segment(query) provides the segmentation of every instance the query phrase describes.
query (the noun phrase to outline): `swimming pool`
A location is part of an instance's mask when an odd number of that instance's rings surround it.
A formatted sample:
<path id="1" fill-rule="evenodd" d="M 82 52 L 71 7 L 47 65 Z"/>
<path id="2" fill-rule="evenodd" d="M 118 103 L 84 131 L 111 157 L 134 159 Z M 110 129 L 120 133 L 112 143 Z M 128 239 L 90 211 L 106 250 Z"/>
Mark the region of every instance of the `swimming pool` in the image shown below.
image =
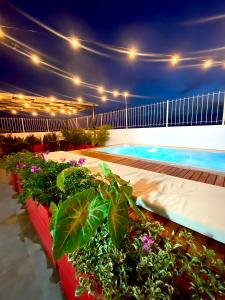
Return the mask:
<path id="1" fill-rule="evenodd" d="M 187 149 L 183 149 L 164 147 L 143 146 L 137 145 L 120 145 L 111 147 L 99 148 L 98 151 L 134 157 L 141 158 L 163 162 L 181 165 L 196 168 L 225 172 L 225 152 L 213 151 L 197 150 Z"/>

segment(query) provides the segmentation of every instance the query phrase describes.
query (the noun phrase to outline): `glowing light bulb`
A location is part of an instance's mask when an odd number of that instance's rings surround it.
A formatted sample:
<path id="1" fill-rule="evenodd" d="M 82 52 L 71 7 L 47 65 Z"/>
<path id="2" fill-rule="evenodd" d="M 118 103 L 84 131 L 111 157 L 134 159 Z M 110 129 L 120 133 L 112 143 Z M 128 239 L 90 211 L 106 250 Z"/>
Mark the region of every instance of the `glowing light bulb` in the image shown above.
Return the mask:
<path id="1" fill-rule="evenodd" d="M 104 103 L 107 99 L 106 96 L 102 96 L 101 99 Z"/>
<path id="2" fill-rule="evenodd" d="M 0 39 L 3 39 L 5 35 L 3 30 L 2 30 L 0 26 Z"/>
<path id="3" fill-rule="evenodd" d="M 54 102 L 55 101 L 55 97 L 53 96 L 51 96 L 50 99 L 51 102 Z"/>
<path id="4" fill-rule="evenodd" d="M 99 86 L 98 89 L 97 89 L 99 94 L 102 94 L 104 92 L 104 88 L 101 86 Z"/>
<path id="5" fill-rule="evenodd" d="M 49 112 L 51 110 L 48 108 L 46 108 L 46 111 Z"/>
<path id="6" fill-rule="evenodd" d="M 76 75 L 73 79 L 73 80 L 76 85 L 80 85 L 81 81 L 79 77 L 77 76 Z"/>
<path id="7" fill-rule="evenodd" d="M 22 94 L 19 94 L 18 97 L 21 101 L 24 97 Z"/>
<path id="8" fill-rule="evenodd" d="M 13 113 L 11 114 L 17 114 L 17 111 L 15 110 L 10 111 Z"/>
<path id="9" fill-rule="evenodd" d="M 64 109 L 63 109 L 61 109 L 61 113 L 63 113 L 64 115 L 65 111 Z"/>
<path id="10" fill-rule="evenodd" d="M 76 50 L 79 49 L 81 45 L 79 39 L 75 37 L 73 37 L 70 39 L 70 43 L 72 47 Z"/>
<path id="11" fill-rule="evenodd" d="M 123 94 L 125 98 L 128 97 L 129 93 L 128 91 L 125 91 Z"/>
<path id="12" fill-rule="evenodd" d="M 40 64 L 41 61 L 39 56 L 35 55 L 33 55 L 32 54 L 31 59 L 34 64 Z"/>
<path id="13" fill-rule="evenodd" d="M 176 65 L 179 63 L 180 57 L 179 55 L 175 55 L 173 56 L 172 56 L 170 61 L 171 65 L 175 66 Z"/>
<path id="14" fill-rule="evenodd" d="M 76 114 L 77 112 L 77 110 L 75 108 L 72 112 L 74 113 L 72 114 Z"/>
<path id="15" fill-rule="evenodd" d="M 51 112 L 51 116 L 55 116 L 55 113 L 53 112 Z"/>
<path id="16" fill-rule="evenodd" d="M 33 117 L 34 116 L 37 116 L 37 112 L 32 112 Z"/>
<path id="17" fill-rule="evenodd" d="M 116 89 L 114 92 L 113 90 L 113 95 L 114 97 L 118 97 L 119 93 Z"/>
<path id="18" fill-rule="evenodd" d="M 213 62 L 210 58 L 209 60 L 206 60 L 203 64 L 203 68 L 206 69 L 210 68 L 213 64 Z"/>
<path id="19" fill-rule="evenodd" d="M 68 114 L 71 115 L 71 112 L 69 110 Z"/>
<path id="20" fill-rule="evenodd" d="M 132 48 L 128 50 L 128 56 L 129 60 L 134 60 L 136 58 L 137 54 L 137 50 L 134 48 Z"/>
<path id="21" fill-rule="evenodd" d="M 27 103 L 26 103 L 23 105 L 27 108 L 29 108 L 29 104 Z"/>
<path id="22" fill-rule="evenodd" d="M 82 101 L 83 103 L 83 100 L 80 96 L 79 98 L 78 96 L 77 101 L 81 103 Z"/>

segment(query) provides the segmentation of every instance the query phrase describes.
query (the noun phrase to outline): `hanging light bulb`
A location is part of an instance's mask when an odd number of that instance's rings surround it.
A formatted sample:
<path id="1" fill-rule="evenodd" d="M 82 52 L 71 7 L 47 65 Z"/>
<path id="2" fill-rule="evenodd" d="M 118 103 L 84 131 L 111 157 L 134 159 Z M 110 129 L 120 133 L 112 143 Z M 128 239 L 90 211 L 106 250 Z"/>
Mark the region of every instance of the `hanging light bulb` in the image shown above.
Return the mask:
<path id="1" fill-rule="evenodd" d="M 128 50 L 128 54 L 127 52 L 129 60 L 135 60 L 135 59 L 137 55 L 137 50 L 135 48 L 131 48 Z"/>
<path id="2" fill-rule="evenodd" d="M 13 109 L 11 112 L 13 113 L 11 114 L 17 114 L 17 111 Z"/>
<path id="3" fill-rule="evenodd" d="M 76 85 L 80 85 L 81 82 L 80 77 L 76 76 L 73 78 L 73 80 Z"/>
<path id="4" fill-rule="evenodd" d="M 30 57 L 33 63 L 38 65 L 38 63 L 39 65 L 41 61 L 39 56 L 35 55 L 31 55 L 31 57 Z"/>
<path id="5" fill-rule="evenodd" d="M 115 91 L 112 92 L 114 93 L 112 93 L 115 98 L 118 97 L 119 93 L 116 89 Z"/>
<path id="6" fill-rule="evenodd" d="M 33 117 L 34 116 L 37 116 L 37 112 L 32 112 Z"/>
<path id="7" fill-rule="evenodd" d="M 101 86 L 99 86 L 98 89 L 97 89 L 99 94 L 102 94 L 104 92 L 104 88 Z"/>
<path id="8" fill-rule="evenodd" d="M 73 37 L 70 39 L 70 43 L 72 47 L 76 50 L 78 50 L 79 49 L 81 45 L 79 39 L 75 37 Z"/>
<path id="9" fill-rule="evenodd" d="M 50 99 L 51 102 L 53 102 L 57 99 L 53 96 L 51 96 Z"/>
<path id="10" fill-rule="evenodd" d="M 175 66 L 176 65 L 179 63 L 180 57 L 179 55 L 174 55 L 172 56 L 170 61 L 171 65 Z"/>
<path id="11" fill-rule="evenodd" d="M 63 109 L 61 109 L 61 113 L 63 113 L 64 115 L 65 111 L 64 109 Z"/>
<path id="12" fill-rule="evenodd" d="M 26 103 L 23 105 L 27 108 L 29 108 L 31 106 L 27 103 Z"/>
<path id="13" fill-rule="evenodd" d="M 24 99 L 24 95 L 20 94 L 18 94 L 18 98 L 21 100 Z"/>
<path id="14" fill-rule="evenodd" d="M 81 103 L 82 101 L 83 103 L 83 100 L 80 96 L 79 98 L 78 96 L 77 101 Z"/>
<path id="15" fill-rule="evenodd" d="M 51 116 L 55 116 L 55 113 L 53 112 L 51 112 Z"/>
<path id="16" fill-rule="evenodd" d="M 128 90 L 127 92 L 126 90 L 123 94 L 125 98 L 127 98 L 129 94 Z"/>
<path id="17" fill-rule="evenodd" d="M 0 39 L 3 39 L 5 36 L 4 32 L 0 26 Z"/>
<path id="18" fill-rule="evenodd" d="M 203 68 L 206 69 L 210 68 L 213 64 L 213 62 L 210 58 L 209 60 L 206 60 L 203 64 Z"/>
<path id="19" fill-rule="evenodd" d="M 51 110 L 48 108 L 46 108 L 46 112 L 49 112 Z"/>
<path id="20" fill-rule="evenodd" d="M 104 103 L 107 99 L 106 96 L 102 96 L 101 99 Z"/>

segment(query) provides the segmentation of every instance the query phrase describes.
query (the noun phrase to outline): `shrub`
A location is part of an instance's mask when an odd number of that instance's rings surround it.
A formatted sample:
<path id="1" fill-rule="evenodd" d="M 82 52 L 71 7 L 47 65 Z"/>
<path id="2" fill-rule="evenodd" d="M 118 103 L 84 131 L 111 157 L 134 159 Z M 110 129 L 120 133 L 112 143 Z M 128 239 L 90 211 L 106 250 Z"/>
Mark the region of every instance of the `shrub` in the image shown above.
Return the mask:
<path id="1" fill-rule="evenodd" d="M 75 129 L 66 130 L 68 129 L 63 129 L 62 132 L 63 135 L 65 140 L 70 143 L 74 145 L 86 144 L 90 144 L 90 135 L 86 133 L 84 129 L 78 128 L 73 128 Z"/>
<path id="2" fill-rule="evenodd" d="M 112 127 L 108 125 L 105 125 L 91 131 L 91 139 L 92 145 L 97 146 L 104 146 L 108 140 L 109 138 L 109 129 Z"/>
<path id="3" fill-rule="evenodd" d="M 37 144 L 40 144 L 41 142 L 41 138 L 36 137 L 35 135 L 31 134 L 32 135 L 28 135 L 25 139 L 25 143 L 27 143 L 33 146 Z"/>
<path id="4" fill-rule="evenodd" d="M 46 144 L 50 142 L 56 142 L 58 139 L 58 137 L 56 133 L 54 132 L 50 132 L 52 133 L 48 133 L 43 136 L 43 143 Z"/>

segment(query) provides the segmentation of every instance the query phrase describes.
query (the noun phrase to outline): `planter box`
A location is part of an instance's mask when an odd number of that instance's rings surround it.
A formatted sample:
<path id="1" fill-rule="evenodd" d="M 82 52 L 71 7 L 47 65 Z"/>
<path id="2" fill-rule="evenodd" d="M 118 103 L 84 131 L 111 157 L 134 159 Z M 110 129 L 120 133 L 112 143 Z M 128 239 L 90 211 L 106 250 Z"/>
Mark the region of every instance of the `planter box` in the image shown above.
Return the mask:
<path id="1" fill-rule="evenodd" d="M 40 204 L 32 199 L 28 199 L 26 202 L 26 206 L 30 221 L 39 237 L 39 238 L 44 249 L 51 261 L 53 265 L 54 266 L 55 266 L 55 262 L 53 257 L 52 248 L 52 237 L 49 229 L 50 215 L 49 209 Z"/>
<path id="2" fill-rule="evenodd" d="M 44 144 L 37 144 L 33 146 L 33 152 L 43 152 L 44 150 Z"/>
<path id="3" fill-rule="evenodd" d="M 11 173 L 11 180 L 13 187 L 14 191 L 18 193 L 19 195 L 22 191 L 22 189 L 21 185 L 19 181 L 19 175 L 16 173 Z"/>

